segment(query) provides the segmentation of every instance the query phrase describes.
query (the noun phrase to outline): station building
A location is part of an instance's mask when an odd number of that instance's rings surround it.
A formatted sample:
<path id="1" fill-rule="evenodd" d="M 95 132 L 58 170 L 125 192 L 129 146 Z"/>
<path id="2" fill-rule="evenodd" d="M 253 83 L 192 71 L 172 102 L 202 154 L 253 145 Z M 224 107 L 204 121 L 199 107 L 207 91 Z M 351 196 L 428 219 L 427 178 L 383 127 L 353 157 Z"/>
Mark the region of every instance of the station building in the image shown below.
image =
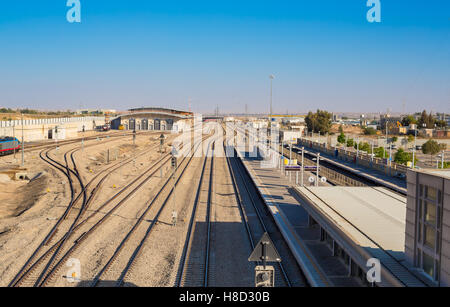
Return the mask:
<path id="1" fill-rule="evenodd" d="M 122 125 L 124 130 L 147 130 L 166 131 L 181 132 L 190 127 L 192 122 L 193 114 L 194 113 L 163 108 L 144 107 L 142 108 L 131 109 L 126 113 L 121 115 L 111 120 L 111 129 L 118 129 Z"/>
<path id="2" fill-rule="evenodd" d="M 405 244 L 405 231 L 406 227 L 407 203 L 405 196 L 395 193 L 384 187 L 345 187 L 341 186 L 323 187 L 304 187 L 294 188 L 300 203 L 307 213 L 309 226 L 301 230 L 301 236 L 311 255 L 316 258 L 317 262 L 327 274 L 330 284 L 335 285 L 341 285 L 344 277 L 352 278 L 352 283 L 346 282 L 350 286 L 361 285 L 385 287 L 422 287 L 428 285 L 408 260 Z M 373 259 L 380 261 L 380 282 L 369 282 L 367 274 L 373 266 Z M 333 272 L 339 267 L 344 268 L 345 272 L 341 272 L 338 280 Z"/>
<path id="3" fill-rule="evenodd" d="M 428 169 L 422 170 L 408 170 L 407 177 L 407 201 L 406 232 L 405 249 L 408 262 L 415 267 L 419 273 L 430 285 L 448 287 L 450 286 L 450 170 Z"/>

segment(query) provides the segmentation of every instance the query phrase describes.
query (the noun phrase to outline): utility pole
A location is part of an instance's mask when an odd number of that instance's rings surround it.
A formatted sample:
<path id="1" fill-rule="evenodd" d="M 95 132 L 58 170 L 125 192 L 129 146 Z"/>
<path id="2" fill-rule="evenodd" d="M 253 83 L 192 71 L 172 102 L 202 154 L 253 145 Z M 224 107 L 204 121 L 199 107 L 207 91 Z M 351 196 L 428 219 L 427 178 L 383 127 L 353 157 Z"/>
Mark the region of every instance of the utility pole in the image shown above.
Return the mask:
<path id="1" fill-rule="evenodd" d="M 356 159 L 360 158 L 359 157 L 359 136 L 357 139 L 357 146 Z"/>
<path id="2" fill-rule="evenodd" d="M 373 164 L 374 156 L 374 142 L 372 139 L 371 146 L 371 161 Z"/>
<path id="3" fill-rule="evenodd" d="M 414 142 L 413 152 L 412 161 L 412 168 L 415 169 L 415 157 L 416 145 L 417 129 L 415 129 Z"/>
<path id="4" fill-rule="evenodd" d="M 392 144 L 390 144 L 389 149 L 389 172 L 391 175 L 392 171 Z"/>
<path id="5" fill-rule="evenodd" d="M 22 156 L 21 166 L 24 167 L 24 153 L 25 149 L 24 142 L 24 124 L 23 113 L 21 114 L 22 126 L 22 153 L 21 157 Z"/>
<path id="6" fill-rule="evenodd" d="M 172 177 L 173 181 L 173 202 L 172 221 L 172 225 L 175 226 L 176 226 L 177 219 L 176 202 L 175 198 L 176 184 L 176 179 L 175 174 L 177 167 L 177 159 L 175 156 L 174 152 L 172 150 L 172 163 L 173 173 Z"/>
<path id="7" fill-rule="evenodd" d="M 304 184 L 304 180 L 303 182 L 304 178 L 304 151 L 305 147 L 303 147 L 301 148 L 302 152 L 302 156 L 301 160 L 302 158 L 301 165 L 302 163 L 301 170 L 301 185 L 303 188 Z"/>
<path id="8" fill-rule="evenodd" d="M 280 166 L 280 170 L 281 174 L 283 174 L 284 162 L 284 142 L 282 139 L 281 144 L 281 149 Z"/>
<path id="9" fill-rule="evenodd" d="M 13 129 L 13 132 L 14 144 L 16 143 L 15 138 L 16 140 L 15 135 L 15 120 L 14 120 L 12 125 Z M 18 147 L 18 143 L 17 145 L 14 145 L 14 160 L 16 160 L 16 147 Z"/>
<path id="10" fill-rule="evenodd" d="M 85 125 L 83 125 L 82 128 L 82 143 L 81 141 L 82 149 L 82 157 L 84 153 L 84 139 Z"/>
<path id="11" fill-rule="evenodd" d="M 386 149 L 387 151 L 388 141 L 388 122 L 386 119 Z M 385 158 L 385 150 L 383 153 L 383 158 Z"/>
<path id="12" fill-rule="evenodd" d="M 290 150 L 289 157 L 289 165 L 292 165 L 292 141 L 291 139 L 289 146 Z M 289 172 L 289 181 L 291 181 L 292 172 Z"/>
<path id="13" fill-rule="evenodd" d="M 164 134 L 161 134 L 160 139 L 160 158 L 162 161 L 162 153 L 164 142 L 165 137 Z M 162 170 L 162 166 L 161 165 L 160 172 L 160 178 L 163 178 Z"/>
<path id="14" fill-rule="evenodd" d="M 320 153 L 317 153 L 317 162 L 316 177 L 316 187 L 320 186 L 319 185 L 319 171 L 320 157 Z"/>
<path id="15" fill-rule="evenodd" d="M 273 83 L 273 79 L 276 77 L 273 75 L 271 75 L 269 76 L 270 80 L 270 108 L 269 123 L 271 123 L 271 119 L 273 114 Z"/>

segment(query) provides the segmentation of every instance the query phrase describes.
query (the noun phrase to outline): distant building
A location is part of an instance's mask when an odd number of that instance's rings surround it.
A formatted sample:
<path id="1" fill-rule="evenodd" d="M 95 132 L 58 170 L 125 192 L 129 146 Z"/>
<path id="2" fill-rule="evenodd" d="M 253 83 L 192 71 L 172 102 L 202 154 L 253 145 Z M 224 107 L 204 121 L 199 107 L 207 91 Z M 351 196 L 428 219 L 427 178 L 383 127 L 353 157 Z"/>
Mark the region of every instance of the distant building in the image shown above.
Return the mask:
<path id="1" fill-rule="evenodd" d="M 280 133 L 280 140 L 283 142 L 291 142 L 296 143 L 297 141 L 297 139 L 301 138 L 303 134 L 303 129 L 302 129 L 298 131 L 291 130 L 285 131 L 287 130 L 281 130 Z M 304 129 L 304 126 L 303 127 Z"/>
<path id="2" fill-rule="evenodd" d="M 151 107 L 147 108 L 130 109 L 129 113 L 123 114 L 111 120 L 111 129 L 117 129 L 121 126 L 126 130 L 146 130 L 169 131 L 180 132 L 189 127 L 192 119 L 193 113 L 184 111 L 181 111 L 163 108 L 156 108 Z"/>
<path id="3" fill-rule="evenodd" d="M 386 123 L 389 123 L 388 128 L 390 129 L 396 127 L 397 127 L 397 122 L 401 122 L 402 119 L 399 117 L 391 117 L 390 113 L 385 115 L 381 115 L 380 118 L 380 129 L 385 130 L 386 128 Z"/>
<path id="4" fill-rule="evenodd" d="M 405 252 L 409 263 L 415 267 L 419 276 L 423 277 L 430 285 L 447 287 L 450 286 L 450 170 L 440 170 L 430 169 L 428 170 L 408 170 L 407 177 L 407 203 L 406 226 Z"/>
<path id="5" fill-rule="evenodd" d="M 360 116 L 360 125 L 363 126 L 367 126 L 369 122 L 369 120 L 364 116 L 366 115 L 362 114 Z"/>

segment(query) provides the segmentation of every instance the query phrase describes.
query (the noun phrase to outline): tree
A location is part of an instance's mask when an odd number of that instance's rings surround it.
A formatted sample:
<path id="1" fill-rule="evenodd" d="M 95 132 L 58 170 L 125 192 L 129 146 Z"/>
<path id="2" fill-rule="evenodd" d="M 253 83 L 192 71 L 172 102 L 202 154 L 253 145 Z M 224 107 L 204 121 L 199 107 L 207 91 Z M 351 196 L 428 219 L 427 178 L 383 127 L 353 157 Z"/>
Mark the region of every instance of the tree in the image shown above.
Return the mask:
<path id="1" fill-rule="evenodd" d="M 447 122 L 443 120 L 440 120 L 436 121 L 436 126 L 442 128 L 448 127 L 447 126 Z"/>
<path id="2" fill-rule="evenodd" d="M 367 135 L 375 135 L 377 132 L 377 130 L 371 127 L 365 127 L 364 130 L 364 134 Z"/>
<path id="3" fill-rule="evenodd" d="M 340 144 L 344 144 L 345 142 L 345 138 L 346 140 L 345 134 L 342 132 L 341 132 L 337 139 L 337 140 Z"/>
<path id="4" fill-rule="evenodd" d="M 408 140 L 407 138 L 408 142 L 408 143 L 413 142 L 415 137 L 412 135 L 408 135 Z"/>
<path id="5" fill-rule="evenodd" d="M 412 124 L 417 124 L 417 120 L 415 119 L 413 115 L 410 115 L 403 117 L 401 122 L 403 126 L 410 126 Z"/>
<path id="6" fill-rule="evenodd" d="M 434 128 L 435 122 L 435 120 L 431 113 L 430 112 L 429 116 L 425 110 L 421 113 L 421 115 L 418 122 L 420 128 L 424 127 L 430 129 Z"/>
<path id="7" fill-rule="evenodd" d="M 431 139 L 429 140 L 423 144 L 422 149 L 423 154 L 430 154 L 430 159 L 432 163 L 432 156 L 437 154 L 437 153 L 441 151 L 441 146 L 435 141 Z"/>
<path id="8" fill-rule="evenodd" d="M 398 137 L 397 136 L 393 136 L 391 139 L 392 144 L 393 143 L 396 143 L 398 141 Z"/>
<path id="9" fill-rule="evenodd" d="M 379 158 L 382 158 L 387 156 L 387 153 L 384 147 L 377 147 L 379 148 L 375 148 L 374 151 L 375 156 Z"/>
<path id="10" fill-rule="evenodd" d="M 363 152 L 371 153 L 371 147 L 369 143 L 365 142 L 360 142 L 358 147 L 356 143 L 354 144 L 354 148 L 357 149 L 359 148 L 360 151 L 365 151 Z"/>
<path id="11" fill-rule="evenodd" d="M 325 134 L 329 132 L 331 128 L 332 122 L 332 114 L 326 111 L 318 110 L 317 111 L 316 113 L 309 112 L 305 119 L 306 125 L 307 123 L 308 130 L 318 133 Z"/>
<path id="12" fill-rule="evenodd" d="M 408 162 L 412 162 L 412 153 L 406 152 L 402 149 L 401 148 L 395 153 L 394 158 L 394 162 L 401 164 L 407 165 Z"/>
<path id="13" fill-rule="evenodd" d="M 347 142 L 347 147 L 353 147 L 355 142 L 354 141 L 353 139 L 348 139 Z"/>

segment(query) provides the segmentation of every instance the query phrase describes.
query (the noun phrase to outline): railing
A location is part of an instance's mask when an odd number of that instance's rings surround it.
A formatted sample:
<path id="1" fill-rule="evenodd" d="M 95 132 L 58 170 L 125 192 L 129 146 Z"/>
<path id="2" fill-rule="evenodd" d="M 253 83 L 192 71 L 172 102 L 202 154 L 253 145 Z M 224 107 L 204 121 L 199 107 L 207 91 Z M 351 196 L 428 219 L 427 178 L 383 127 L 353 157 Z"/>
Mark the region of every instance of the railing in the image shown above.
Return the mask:
<path id="1" fill-rule="evenodd" d="M 384 159 L 372 156 L 364 152 L 359 152 L 358 157 L 356 152 L 348 151 L 344 149 L 332 147 L 328 145 L 302 139 L 298 141 L 298 145 L 308 147 L 316 150 L 322 153 L 327 154 L 339 160 L 356 164 L 367 168 L 376 170 L 390 176 L 395 176 L 398 174 L 406 174 L 408 167 L 404 165 L 392 162 L 389 166 L 388 159 Z"/>

